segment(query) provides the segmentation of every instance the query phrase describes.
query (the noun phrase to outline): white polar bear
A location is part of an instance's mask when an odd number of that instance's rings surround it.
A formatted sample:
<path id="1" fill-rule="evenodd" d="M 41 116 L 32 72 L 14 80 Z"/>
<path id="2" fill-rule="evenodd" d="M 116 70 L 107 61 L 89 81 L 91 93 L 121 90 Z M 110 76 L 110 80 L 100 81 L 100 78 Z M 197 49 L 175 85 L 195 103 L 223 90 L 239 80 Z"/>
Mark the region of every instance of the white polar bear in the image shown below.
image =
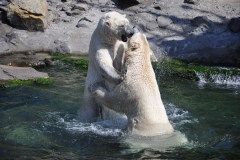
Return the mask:
<path id="1" fill-rule="evenodd" d="M 125 78 L 121 83 L 117 85 L 113 91 L 108 91 L 105 87 L 103 83 L 99 82 L 92 84 L 89 88 L 90 93 L 100 102 L 107 107 L 119 113 L 126 114 L 128 121 L 128 127 L 132 134 L 140 135 L 145 136 L 154 136 L 164 134 L 168 134 L 173 132 L 173 128 L 169 121 L 163 104 L 161 99 L 160 94 L 154 71 L 151 64 L 150 57 L 151 52 L 147 41 L 145 36 L 139 32 L 135 33 L 129 41 L 129 48 L 125 56 L 125 62 L 123 69 L 126 71 Z"/>
<path id="2" fill-rule="evenodd" d="M 122 64 L 123 59 L 122 58 L 125 49 L 127 38 L 133 34 L 133 28 L 129 26 L 129 22 L 125 15 L 122 15 L 117 12 L 109 12 L 104 15 L 100 20 L 97 27 L 94 32 L 91 38 L 89 49 L 89 62 L 87 75 L 82 105 L 78 111 L 79 119 L 87 121 L 94 121 L 100 117 L 101 107 L 92 96 L 87 89 L 89 85 L 97 81 L 105 82 L 108 88 L 111 89 L 122 81 L 120 72 Z"/>

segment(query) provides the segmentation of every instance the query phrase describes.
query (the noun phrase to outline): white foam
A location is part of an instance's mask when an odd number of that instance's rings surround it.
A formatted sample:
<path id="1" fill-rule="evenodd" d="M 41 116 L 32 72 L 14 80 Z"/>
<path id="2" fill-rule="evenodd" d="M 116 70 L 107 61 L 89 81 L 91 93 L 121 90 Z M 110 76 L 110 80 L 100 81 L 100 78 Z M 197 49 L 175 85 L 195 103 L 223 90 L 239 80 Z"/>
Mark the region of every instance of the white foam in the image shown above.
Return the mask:
<path id="1" fill-rule="evenodd" d="M 61 113 L 59 112 L 49 112 L 46 116 L 46 120 L 44 123 L 45 126 L 51 126 L 58 127 L 58 126 L 72 133 L 76 134 L 87 133 L 91 133 L 103 136 L 120 136 L 125 134 L 124 130 L 125 130 L 127 122 L 127 120 L 125 116 L 123 116 L 117 119 L 111 120 L 100 121 L 92 123 L 83 123 L 76 119 L 76 115 L 69 115 L 67 114 L 63 117 L 61 117 Z"/>
<path id="2" fill-rule="evenodd" d="M 85 132 L 90 132 L 103 136 L 119 136 L 124 134 L 122 130 L 119 128 L 106 128 L 98 124 L 92 123 L 90 123 L 87 125 L 80 122 L 71 123 L 73 122 L 69 123 L 67 123 L 67 127 L 65 128 L 69 131 L 77 133 L 75 132 L 78 132 L 84 133 Z"/>
<path id="3" fill-rule="evenodd" d="M 94 122 L 95 123 L 85 123 L 81 122 L 77 119 L 76 115 L 65 114 L 58 112 L 52 112 L 48 113 L 45 124 L 49 126 L 60 127 L 71 133 L 76 134 L 90 133 L 102 136 L 110 136 L 117 137 L 122 136 L 122 138 L 127 137 L 124 142 L 132 146 L 137 147 L 145 147 L 158 148 L 158 149 L 162 148 L 175 147 L 181 145 L 187 144 L 187 139 L 184 134 L 180 133 L 178 130 L 173 133 L 168 135 L 162 135 L 154 137 L 149 138 L 149 137 L 140 138 L 140 140 L 138 136 L 130 136 L 125 132 L 127 127 L 127 116 L 122 116 L 117 118 Z M 171 122 L 176 126 L 180 126 L 186 123 L 195 123 L 198 121 L 191 117 L 188 111 L 184 111 L 183 109 L 176 107 L 174 104 L 170 103 L 169 104 L 165 104 L 167 113 Z"/>
<path id="4" fill-rule="evenodd" d="M 210 76 L 203 73 L 201 73 L 195 72 L 198 77 L 200 82 L 203 83 L 211 82 L 214 83 L 218 84 L 235 85 L 240 85 L 240 77 L 236 75 L 219 74 L 211 74 Z"/>
<path id="5" fill-rule="evenodd" d="M 190 113 L 188 111 L 184 111 L 182 108 L 178 108 L 178 107 L 171 103 L 165 104 L 164 103 L 166 110 L 167 114 L 170 121 L 173 125 L 174 127 L 178 127 L 184 125 L 182 124 L 191 123 L 198 123 L 198 119 L 192 117 Z"/>

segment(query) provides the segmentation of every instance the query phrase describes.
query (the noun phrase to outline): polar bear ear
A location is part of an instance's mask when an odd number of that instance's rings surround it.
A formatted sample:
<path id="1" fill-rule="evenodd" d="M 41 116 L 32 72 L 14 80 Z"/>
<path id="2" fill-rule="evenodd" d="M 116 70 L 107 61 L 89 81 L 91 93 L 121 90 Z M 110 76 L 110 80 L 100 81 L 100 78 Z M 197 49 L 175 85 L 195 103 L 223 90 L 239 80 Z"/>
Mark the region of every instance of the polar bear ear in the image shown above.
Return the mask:
<path id="1" fill-rule="evenodd" d="M 123 17 L 126 17 L 126 14 L 123 14 Z"/>
<path id="2" fill-rule="evenodd" d="M 106 25 L 109 26 L 111 25 L 111 23 L 110 19 L 107 19 L 105 22 Z"/>

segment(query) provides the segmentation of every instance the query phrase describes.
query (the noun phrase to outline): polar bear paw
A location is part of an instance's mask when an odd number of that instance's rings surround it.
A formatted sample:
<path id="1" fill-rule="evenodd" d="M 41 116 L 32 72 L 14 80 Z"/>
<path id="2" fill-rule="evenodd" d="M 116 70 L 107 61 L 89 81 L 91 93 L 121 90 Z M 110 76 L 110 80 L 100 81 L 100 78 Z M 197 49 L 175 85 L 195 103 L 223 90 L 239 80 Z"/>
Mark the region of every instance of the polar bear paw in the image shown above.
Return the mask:
<path id="1" fill-rule="evenodd" d="M 88 90 L 93 97 L 96 97 L 103 96 L 107 90 L 106 91 L 106 87 L 104 83 L 102 82 L 95 82 L 91 84 L 88 88 Z"/>

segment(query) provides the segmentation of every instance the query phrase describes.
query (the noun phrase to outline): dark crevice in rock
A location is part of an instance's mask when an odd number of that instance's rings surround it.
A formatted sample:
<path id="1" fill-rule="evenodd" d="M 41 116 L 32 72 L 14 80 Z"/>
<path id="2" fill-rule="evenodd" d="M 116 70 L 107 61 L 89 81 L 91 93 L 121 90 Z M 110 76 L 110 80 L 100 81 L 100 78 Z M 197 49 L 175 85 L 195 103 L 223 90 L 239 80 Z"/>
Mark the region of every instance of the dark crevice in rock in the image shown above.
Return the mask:
<path id="1" fill-rule="evenodd" d="M 10 25 L 10 23 L 7 18 L 7 10 L 3 9 L 6 7 L 0 7 L 0 23 L 2 23 Z"/>
<path id="2" fill-rule="evenodd" d="M 8 76 L 14 78 L 12 79 L 16 79 L 16 77 L 15 77 L 3 69 L 1 70 Z"/>
<path id="3" fill-rule="evenodd" d="M 138 5 L 140 3 L 134 0 L 113 0 L 111 1 L 115 2 L 116 6 L 121 9 L 125 9 L 131 7 L 135 5 Z"/>
<path id="4" fill-rule="evenodd" d="M 30 12 L 23 8 L 19 6 L 20 11 L 21 10 L 26 14 L 37 16 L 44 16 L 41 14 Z"/>

